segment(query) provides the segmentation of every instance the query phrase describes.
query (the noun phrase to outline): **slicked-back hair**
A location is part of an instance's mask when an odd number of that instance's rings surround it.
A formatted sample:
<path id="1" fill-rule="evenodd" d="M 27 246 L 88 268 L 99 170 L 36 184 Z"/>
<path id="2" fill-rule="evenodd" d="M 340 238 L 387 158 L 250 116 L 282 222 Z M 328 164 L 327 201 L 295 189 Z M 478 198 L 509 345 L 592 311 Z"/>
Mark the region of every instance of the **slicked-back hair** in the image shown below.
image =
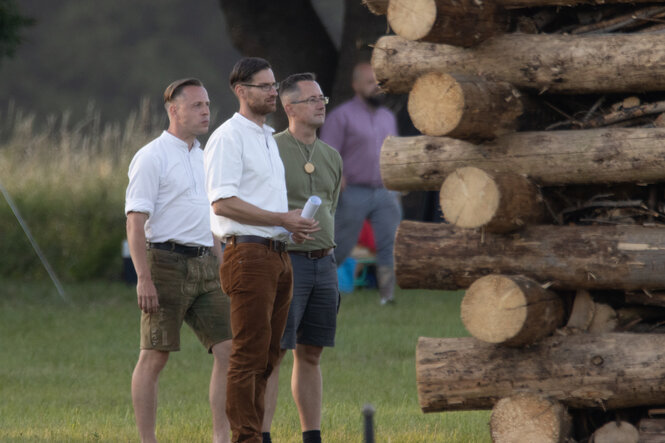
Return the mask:
<path id="1" fill-rule="evenodd" d="M 229 77 L 229 84 L 232 89 L 239 83 L 246 83 L 251 81 L 254 74 L 265 69 L 270 69 L 271 67 L 270 63 L 265 59 L 257 57 L 246 57 L 239 60 L 234 66 Z"/>
<path id="2" fill-rule="evenodd" d="M 203 87 L 203 83 L 199 79 L 195 78 L 186 78 L 177 80 L 168 85 L 164 93 L 164 104 L 167 104 L 171 101 L 178 97 L 186 86 L 196 86 Z"/>
<path id="3" fill-rule="evenodd" d="M 280 87 L 279 94 L 281 100 L 284 96 L 292 94 L 294 92 L 299 91 L 298 83 L 302 81 L 316 81 L 316 74 L 309 72 L 304 73 L 298 73 L 290 75 L 285 79 L 280 82 Z"/>

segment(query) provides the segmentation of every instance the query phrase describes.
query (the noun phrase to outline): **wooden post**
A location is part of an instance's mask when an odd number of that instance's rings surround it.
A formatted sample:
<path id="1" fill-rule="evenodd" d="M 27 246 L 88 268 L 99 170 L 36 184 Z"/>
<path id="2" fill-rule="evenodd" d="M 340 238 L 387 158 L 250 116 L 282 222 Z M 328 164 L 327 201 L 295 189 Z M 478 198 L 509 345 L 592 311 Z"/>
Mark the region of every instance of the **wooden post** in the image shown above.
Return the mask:
<path id="1" fill-rule="evenodd" d="M 452 138 L 423 136 L 409 137 L 386 137 L 381 152 L 381 174 L 385 186 L 391 189 L 404 191 L 415 190 L 438 190 L 446 177 L 460 167 L 471 166 L 494 172 L 510 172 L 527 176 L 539 185 L 634 182 L 651 183 L 665 180 L 665 157 L 661 154 L 665 143 L 665 128 L 609 128 L 586 130 L 522 132 L 504 135 L 491 142 L 478 145 Z"/>
<path id="2" fill-rule="evenodd" d="M 491 38 L 471 49 L 466 49 L 455 46 L 412 41 L 396 36 L 383 36 L 377 42 L 372 53 L 372 64 L 379 84 L 387 91 L 393 93 L 408 93 L 417 78 L 428 72 L 453 73 L 464 75 L 479 75 L 490 80 L 507 82 L 519 88 L 560 93 L 636 92 L 665 90 L 665 34 L 651 34 L 647 36 L 636 33 L 574 36 L 570 35 L 536 34 L 507 34 Z"/>
<path id="3" fill-rule="evenodd" d="M 524 106 L 520 92 L 506 82 L 490 82 L 478 77 L 471 77 L 442 73 L 428 73 L 418 78 L 409 93 L 408 112 L 415 127 L 423 134 L 437 136 L 447 135 L 459 139 L 491 139 L 503 134 L 518 130 L 519 118 L 524 112 Z"/>
<path id="4" fill-rule="evenodd" d="M 662 351 L 665 347 L 665 334 L 610 333 L 606 334 L 579 334 L 564 336 L 551 336 L 527 348 L 509 348 L 485 343 L 472 338 L 419 338 L 416 351 L 416 372 L 420 407 L 425 412 L 490 409 L 502 398 L 521 393 L 537 394 L 559 401 L 568 407 L 614 409 L 637 406 L 661 405 L 665 394 L 665 385 L 662 381 L 662 375 L 665 371 L 665 361 L 662 357 Z"/>
<path id="5" fill-rule="evenodd" d="M 397 231 L 394 253 L 397 282 L 403 289 L 419 288 L 453 290 L 467 288 L 476 280 L 488 274 L 522 275 L 543 282 L 551 282 L 553 288 L 572 290 L 583 289 L 650 289 L 665 288 L 665 229 L 630 225 L 600 226 L 528 226 L 511 236 L 457 229 L 446 224 L 403 221 Z"/>
<path id="6" fill-rule="evenodd" d="M 546 290 L 537 282 L 523 276 L 508 276 L 491 274 L 476 280 L 467 290 L 461 304 L 461 318 L 464 325 L 471 335 L 480 340 L 489 343 L 518 347 L 529 345 L 552 334 L 564 322 L 564 308 L 562 300 L 556 293 Z"/>
<path id="7" fill-rule="evenodd" d="M 411 40 L 418 40 L 462 46 L 472 46 L 494 35 L 506 31 L 509 23 L 508 15 L 499 9 L 494 2 L 480 2 L 476 0 L 417 0 L 401 1 L 397 0 L 390 3 L 387 12 L 387 16 L 390 26 L 398 35 Z"/>
<path id="8" fill-rule="evenodd" d="M 542 197 L 538 188 L 525 177 L 520 175 L 508 172 L 496 173 L 489 172 L 470 166 L 456 170 L 448 176 L 442 185 L 439 195 L 441 209 L 446 220 L 455 225 L 462 228 L 475 228 L 484 227 L 487 232 L 505 233 L 517 230 L 528 224 L 534 224 L 544 219 L 544 209 Z"/>
<path id="9" fill-rule="evenodd" d="M 493 406 L 490 422 L 490 432 L 493 443 L 519 443 L 530 442 L 553 443 L 565 443 L 569 441 L 572 425 L 572 420 L 565 407 L 560 402 L 552 400 L 533 394 L 517 394 L 517 395 L 501 399 Z"/>

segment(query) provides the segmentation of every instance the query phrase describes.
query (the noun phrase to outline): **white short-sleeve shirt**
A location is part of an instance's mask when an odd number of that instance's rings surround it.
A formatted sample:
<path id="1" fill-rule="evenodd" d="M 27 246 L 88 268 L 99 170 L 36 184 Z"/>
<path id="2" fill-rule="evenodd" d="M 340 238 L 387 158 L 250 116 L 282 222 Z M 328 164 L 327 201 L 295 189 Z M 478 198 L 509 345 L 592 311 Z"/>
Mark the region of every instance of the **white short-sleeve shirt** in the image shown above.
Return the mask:
<path id="1" fill-rule="evenodd" d="M 203 153 L 197 140 L 190 151 L 187 143 L 164 130 L 160 136 L 140 149 L 133 158 L 129 167 L 129 182 L 126 193 L 125 213 L 138 212 L 149 214 L 145 226 L 146 239 L 151 242 L 160 242 L 171 241 L 185 245 L 202 246 L 212 246 L 213 242 L 210 226 L 209 205 L 205 191 L 205 181 L 203 165 Z"/>
<path id="2" fill-rule="evenodd" d="M 288 212 L 288 205 L 284 167 L 272 134 L 274 130 L 265 124 L 261 127 L 238 113 L 236 113 L 213 132 L 206 145 L 204 152 L 205 176 L 208 199 L 211 204 L 219 199 L 235 197 L 267 211 L 280 212 Z M 276 226 L 260 226 L 243 224 L 226 217 L 215 215 L 210 207 L 211 226 L 213 233 L 220 239 L 232 235 L 253 235 L 286 241 L 289 233 L 283 228 Z"/>

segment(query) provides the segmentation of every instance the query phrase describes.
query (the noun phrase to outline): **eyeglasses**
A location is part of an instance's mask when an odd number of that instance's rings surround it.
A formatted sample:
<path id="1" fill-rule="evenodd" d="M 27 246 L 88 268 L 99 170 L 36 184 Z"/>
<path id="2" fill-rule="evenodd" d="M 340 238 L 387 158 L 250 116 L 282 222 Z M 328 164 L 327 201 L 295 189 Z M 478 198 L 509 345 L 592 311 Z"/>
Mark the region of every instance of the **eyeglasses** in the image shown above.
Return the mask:
<path id="1" fill-rule="evenodd" d="M 279 90 L 279 84 L 280 83 L 277 82 L 273 83 L 268 83 L 256 85 L 255 84 L 251 84 L 241 83 L 242 86 L 252 87 L 259 88 L 264 92 L 269 92 L 274 88 L 275 90 Z"/>
<path id="2" fill-rule="evenodd" d="M 326 106 L 329 102 L 329 97 L 310 97 L 304 100 L 294 101 L 290 103 L 293 104 L 306 103 L 310 105 L 315 105 L 321 102 Z"/>

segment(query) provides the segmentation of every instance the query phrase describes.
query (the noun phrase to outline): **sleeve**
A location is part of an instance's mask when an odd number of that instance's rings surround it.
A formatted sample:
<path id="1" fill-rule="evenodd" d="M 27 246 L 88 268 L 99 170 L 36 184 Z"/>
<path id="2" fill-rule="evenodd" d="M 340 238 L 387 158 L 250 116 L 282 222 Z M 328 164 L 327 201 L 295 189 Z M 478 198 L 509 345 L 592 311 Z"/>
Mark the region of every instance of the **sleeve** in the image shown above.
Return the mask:
<path id="1" fill-rule="evenodd" d="M 336 210 L 338 204 L 339 196 L 341 189 L 341 185 L 343 174 L 343 163 L 341 158 L 338 153 L 336 158 L 338 163 L 338 175 L 334 190 L 331 208 L 331 212 L 334 217 Z"/>
<path id="2" fill-rule="evenodd" d="M 204 151 L 204 162 L 207 198 L 211 204 L 216 201 L 225 198 L 237 196 L 240 183 L 242 176 L 243 167 L 242 154 L 243 152 L 241 138 L 236 136 L 235 132 L 226 128 L 220 128 L 220 130 L 214 133 L 208 142 Z"/>
<path id="3" fill-rule="evenodd" d="M 321 128 L 320 133 L 320 139 L 342 154 L 344 146 L 345 131 L 344 116 L 342 112 L 338 109 L 335 111 L 331 112 Z"/>
<path id="4" fill-rule="evenodd" d="M 161 166 L 158 158 L 152 155 L 145 149 L 141 149 L 134 157 L 130 163 L 128 175 L 129 177 L 129 183 L 126 191 L 125 208 L 125 216 L 130 212 L 139 212 L 148 214 L 148 218 L 153 214 L 158 195 L 159 189 L 160 172 Z"/>

